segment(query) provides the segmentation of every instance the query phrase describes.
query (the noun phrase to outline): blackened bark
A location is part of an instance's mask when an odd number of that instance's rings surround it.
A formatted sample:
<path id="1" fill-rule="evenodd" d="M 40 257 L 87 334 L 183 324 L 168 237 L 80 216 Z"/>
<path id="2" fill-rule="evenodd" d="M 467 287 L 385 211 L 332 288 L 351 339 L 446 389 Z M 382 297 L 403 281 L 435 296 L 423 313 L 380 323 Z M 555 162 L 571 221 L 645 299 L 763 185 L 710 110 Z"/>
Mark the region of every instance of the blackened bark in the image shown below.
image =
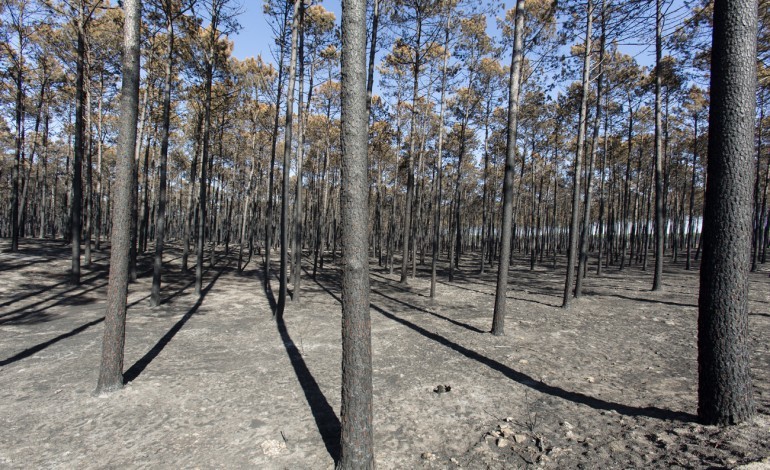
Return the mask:
<path id="1" fill-rule="evenodd" d="M 294 93 L 298 49 L 297 45 L 299 24 L 299 11 L 301 0 L 295 0 L 292 26 L 290 59 L 288 80 L 286 114 L 285 118 L 282 185 L 282 195 L 280 219 L 280 235 L 281 239 L 280 256 L 279 292 L 275 317 L 282 318 L 285 308 L 287 293 L 287 282 L 288 246 L 289 237 L 288 231 L 289 175 L 291 158 Z"/>
<path id="2" fill-rule="evenodd" d="M 439 130 L 436 162 L 436 176 L 437 180 L 436 185 L 436 197 L 434 203 L 435 207 L 434 212 L 434 226 L 431 268 L 431 275 L 430 298 L 435 299 L 437 266 L 440 244 L 440 234 L 442 187 L 443 168 L 442 161 L 444 130 L 445 96 L 447 85 L 447 71 L 449 55 L 449 45 L 451 22 L 451 7 L 447 13 L 447 22 L 446 22 L 444 43 L 445 51 L 443 59 L 440 99 Z"/>
<path id="3" fill-rule="evenodd" d="M 141 4 L 141 0 L 124 0 L 125 17 L 123 46 L 124 50 L 122 68 L 123 72 L 119 137 L 117 153 L 118 163 L 112 209 L 113 219 L 111 242 L 110 266 L 105 323 L 100 371 L 96 392 L 100 393 L 123 388 L 123 357 L 125 338 L 125 324 L 128 281 L 129 254 L 131 239 L 131 201 L 132 169 L 134 162 L 138 110 Z"/>
<path id="4" fill-rule="evenodd" d="M 153 270 L 153 276 L 150 306 L 159 306 L 161 302 L 161 277 L 166 224 L 166 204 L 167 168 L 170 125 L 171 91 L 173 80 L 174 43 L 174 32 L 172 14 L 170 8 L 166 10 L 168 38 L 164 87 L 161 146 L 159 168 L 159 177 L 158 204 L 156 216 L 156 227 L 155 231 L 156 237 Z"/>
<path id="5" fill-rule="evenodd" d="M 208 182 L 208 169 L 210 145 L 211 125 L 212 86 L 216 55 L 217 30 L 219 19 L 219 10 L 217 4 L 212 1 L 211 19 L 208 48 L 206 60 L 205 81 L 205 91 L 202 152 L 201 157 L 201 168 L 199 197 L 198 240 L 197 238 L 195 294 L 202 297 L 203 262 L 206 236 L 205 228 L 207 223 L 206 211 Z"/>
<path id="6" fill-rule="evenodd" d="M 304 134 L 305 130 L 304 123 L 305 116 L 304 101 L 304 40 L 305 36 L 304 23 L 305 5 L 301 4 L 299 14 L 299 54 L 298 61 L 299 65 L 298 116 L 298 134 L 296 188 L 295 196 L 294 217 L 293 245 L 292 284 L 293 288 L 291 301 L 300 303 L 303 230 L 303 199 L 302 182 L 304 150 Z M 309 87 L 308 105 L 312 97 L 312 78 Z"/>
<path id="7" fill-rule="evenodd" d="M 77 48 L 76 71 L 76 111 L 74 145 L 71 212 L 70 213 L 70 227 L 71 233 L 72 259 L 70 275 L 70 284 L 80 285 L 80 270 L 82 202 L 82 164 L 85 147 L 84 143 L 85 129 L 84 103 L 85 99 L 84 83 L 85 69 L 85 32 L 84 15 L 81 10 L 77 23 Z"/>
<path id="8" fill-rule="evenodd" d="M 403 238 L 402 263 L 400 281 L 403 284 L 407 283 L 407 269 L 409 257 L 409 250 L 411 239 L 412 200 L 414 196 L 415 177 L 414 176 L 414 158 L 416 143 L 416 127 L 419 75 L 421 67 L 421 48 L 422 26 L 422 18 L 418 13 L 417 21 L 416 44 L 414 50 L 415 54 L 413 68 L 412 72 L 413 76 L 412 91 L 412 107 L 410 119 L 410 146 L 407 158 L 407 189 L 405 203 L 405 209 L 403 217 Z"/>
<path id="9" fill-rule="evenodd" d="M 586 32 L 584 45 L 583 70 L 580 114 L 576 154 L 573 169 L 573 181 L 572 210 L 569 237 L 569 244 L 567 258 L 567 268 L 562 308 L 569 308 L 573 293 L 572 290 L 575 278 L 575 268 L 578 248 L 580 209 L 579 205 L 580 199 L 580 179 L 581 167 L 584 151 L 585 137 L 587 130 L 587 107 L 589 82 L 591 62 L 591 39 L 593 20 L 593 1 L 589 0 L 587 6 Z"/>
<path id="10" fill-rule="evenodd" d="M 341 412 L 341 453 L 337 468 L 342 469 L 374 469 L 373 430 L 371 334 L 369 306 L 369 277 L 368 254 L 369 224 L 367 139 L 368 135 L 366 77 L 366 0 L 347 0 L 343 3 L 342 26 L 342 172 L 341 202 L 343 262 L 342 297 L 342 389 Z"/>
<path id="11" fill-rule="evenodd" d="M 514 42 L 510 72 L 506 155 L 503 192 L 502 240 L 498 268 L 496 292 L 493 319 L 492 334 L 497 336 L 504 335 L 504 324 L 506 309 L 506 298 L 512 234 L 513 212 L 513 193 L 519 106 L 519 99 L 521 72 L 523 56 L 523 43 L 525 8 L 525 0 L 518 0 L 516 6 Z"/>
<path id="12" fill-rule="evenodd" d="M 661 61 L 662 55 L 663 16 L 662 9 L 663 0 L 656 0 L 656 58 L 655 81 L 655 217 L 654 221 L 655 235 L 655 267 L 652 291 L 658 291 L 662 289 L 662 282 L 665 228 L 664 207 L 665 202 L 663 165 L 664 155 L 662 130 L 661 87 L 663 70 Z"/>
<path id="13" fill-rule="evenodd" d="M 752 222 L 751 209 L 755 107 L 757 3 L 751 0 L 716 0 L 714 6 L 714 22 L 712 56 L 711 91 L 706 200 L 704 218 L 698 325 L 698 362 L 699 366 L 698 415 L 703 422 L 710 424 L 735 424 L 751 418 L 754 412 L 749 364 L 748 335 L 748 276 Z"/>
<path id="14" fill-rule="evenodd" d="M 698 147 L 697 143 L 698 139 L 698 116 L 697 111 L 694 114 L 694 133 L 693 144 L 692 167 L 689 201 L 688 218 L 688 224 L 686 246 L 686 270 L 691 270 L 691 250 L 693 242 L 694 222 L 694 204 L 695 194 L 696 172 L 696 167 L 698 155 Z"/>

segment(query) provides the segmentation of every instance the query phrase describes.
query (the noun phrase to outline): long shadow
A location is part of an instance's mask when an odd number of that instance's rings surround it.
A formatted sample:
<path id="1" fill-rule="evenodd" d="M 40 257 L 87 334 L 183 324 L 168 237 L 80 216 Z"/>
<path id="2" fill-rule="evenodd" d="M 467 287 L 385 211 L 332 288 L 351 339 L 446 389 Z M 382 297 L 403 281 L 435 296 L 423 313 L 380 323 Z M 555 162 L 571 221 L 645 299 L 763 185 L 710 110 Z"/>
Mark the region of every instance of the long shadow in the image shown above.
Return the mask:
<path id="1" fill-rule="evenodd" d="M 279 315 L 276 319 L 277 328 L 295 373 L 304 393 L 305 397 L 328 452 L 335 462 L 335 466 L 339 461 L 341 450 L 340 446 L 341 424 L 339 419 L 323 393 L 314 377 L 307 366 L 302 356 L 289 334 L 284 321 Z"/>
<path id="2" fill-rule="evenodd" d="M 458 282 L 451 283 L 443 281 L 436 281 L 440 284 L 484 295 L 494 296 L 496 294 L 493 292 L 487 292 L 463 286 L 457 283 Z M 552 304 L 532 299 L 528 299 L 517 297 L 506 293 L 506 298 L 509 299 L 537 304 L 549 307 L 558 307 L 558 304 Z M 547 294 L 540 294 L 543 295 L 549 295 Z"/>
<path id="3" fill-rule="evenodd" d="M 404 287 L 404 285 L 394 284 L 391 282 L 395 282 L 383 275 L 377 273 L 370 270 L 370 277 L 378 277 L 384 280 L 379 282 L 387 283 L 389 287 L 414 295 L 428 298 L 428 296 L 420 292 L 418 292 L 408 287 Z"/>
<path id="4" fill-rule="evenodd" d="M 296 376 L 303 390 L 305 397 L 328 452 L 335 462 L 335 467 L 339 461 L 341 450 L 340 444 L 341 428 L 341 423 L 334 410 L 329 403 L 289 334 L 283 316 L 276 316 L 276 325 Z M 269 281 L 262 283 L 264 290 L 272 311 L 275 315 L 277 303 Z M 323 289 L 329 292 L 321 283 L 309 276 Z M 260 269 L 257 277 L 262 278 L 263 274 Z M 332 294 L 335 299 L 342 300 Z"/>
<path id="5" fill-rule="evenodd" d="M 576 392 L 569 391 L 536 380 L 525 374 L 456 343 L 436 333 L 431 332 L 407 320 L 398 317 L 374 304 L 370 304 L 371 308 L 388 318 L 401 324 L 417 332 L 430 339 L 486 366 L 501 373 L 510 379 L 537 391 L 600 410 L 614 410 L 621 414 L 628 416 L 644 416 L 657 419 L 666 419 L 685 422 L 697 422 L 697 416 L 684 412 L 677 412 L 656 407 L 635 407 L 607 401 Z"/>
<path id="6" fill-rule="evenodd" d="M 1 361 L 0 362 L 0 367 L 5 366 L 33 355 L 62 340 L 76 335 L 83 331 L 104 321 L 104 317 L 98 319 L 80 326 L 66 333 L 60 335 L 52 339 L 29 348 L 15 355 Z"/>
<path id="7" fill-rule="evenodd" d="M 0 316 L 5 316 L 22 311 L 25 309 L 39 305 L 69 292 L 71 292 L 81 288 L 87 285 L 91 282 L 105 276 L 105 273 L 101 272 L 96 272 L 89 276 L 82 279 L 80 285 L 72 286 L 64 291 L 55 294 L 31 304 L 6 312 Z M 9 306 L 17 302 L 30 297 L 34 297 L 43 293 L 64 285 L 70 285 L 69 279 L 66 279 L 55 284 L 43 287 L 39 289 L 28 293 L 15 296 L 4 302 L 0 303 L 0 307 L 4 307 Z"/>
<path id="8" fill-rule="evenodd" d="M 487 332 L 476 327 L 447 317 L 440 314 L 418 306 L 409 303 L 388 295 L 374 288 L 370 288 L 370 291 L 391 301 L 405 306 L 411 309 L 420 311 L 441 319 L 460 327 L 477 333 L 485 333 Z"/>
<path id="9" fill-rule="evenodd" d="M 658 419 L 665 419 L 684 422 L 697 422 L 697 417 L 689 413 L 673 411 L 656 407 L 635 407 L 607 401 L 576 392 L 569 391 L 537 380 L 525 374 L 456 343 L 440 335 L 399 317 L 370 302 L 370 307 L 382 315 L 415 331 L 432 340 L 488 367 L 501 373 L 513 381 L 537 391 L 576 403 L 585 405 L 598 410 L 614 410 L 619 413 L 628 416 L 643 416 Z M 318 285 L 338 301 L 342 300 L 328 288 L 316 280 Z"/>
<path id="10" fill-rule="evenodd" d="M 648 303 L 669 305 L 671 306 L 684 307 L 697 308 L 697 305 L 693 304 L 689 304 L 655 299 L 651 299 L 635 297 L 628 296 L 620 294 L 609 294 L 596 291 L 592 290 L 584 291 L 585 295 L 594 295 L 599 296 L 614 297 L 626 300 L 636 301 Z"/>
<path id="11" fill-rule="evenodd" d="M 266 280 L 262 280 L 261 283 L 263 287 L 265 294 L 270 306 L 271 312 L 275 317 L 278 306 L 277 301 L 273 292 L 270 282 L 269 278 Z M 256 276 L 259 278 L 265 278 L 261 272 Z"/>
<path id="12" fill-rule="evenodd" d="M 124 374 L 124 385 L 136 379 L 146 368 L 163 350 L 174 337 L 198 310 L 206 296 L 227 266 L 223 266 L 217 273 L 203 290 L 193 306 L 188 311 L 148 352 L 128 369 Z"/>
<path id="13" fill-rule="evenodd" d="M 58 257 L 53 256 L 49 256 L 26 262 L 16 263 L 0 262 L 0 272 L 4 271 L 15 270 L 25 268 L 37 264 L 54 261 L 58 259 Z"/>
<path id="14" fill-rule="evenodd" d="M 0 315 L 0 324 L 13 323 L 33 323 L 37 317 L 37 322 L 41 321 L 45 321 L 45 311 L 53 307 L 60 305 L 75 305 L 96 302 L 92 299 L 86 299 L 78 300 L 83 296 L 91 292 L 107 286 L 108 282 L 104 281 L 80 292 L 74 295 L 65 296 L 46 306 L 38 309 L 31 309 L 29 308 L 54 300 L 50 299 L 43 300 Z M 32 321 L 26 321 L 24 320 L 32 317 Z"/>

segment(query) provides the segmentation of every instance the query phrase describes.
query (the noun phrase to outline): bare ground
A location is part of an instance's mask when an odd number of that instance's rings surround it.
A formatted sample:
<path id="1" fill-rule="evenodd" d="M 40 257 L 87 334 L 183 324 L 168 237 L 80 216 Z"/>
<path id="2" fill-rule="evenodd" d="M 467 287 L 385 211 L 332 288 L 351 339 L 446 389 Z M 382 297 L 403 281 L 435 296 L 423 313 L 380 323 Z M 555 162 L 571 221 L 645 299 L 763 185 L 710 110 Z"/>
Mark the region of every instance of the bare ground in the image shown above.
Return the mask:
<path id="1" fill-rule="evenodd" d="M 588 276 L 584 295 L 568 312 L 559 308 L 564 268 L 539 267 L 531 272 L 523 260 L 512 269 L 505 337 L 490 336 L 495 271 L 479 276 L 476 264 L 469 259 L 453 283 L 440 282 L 435 303 L 428 298 L 429 280 L 424 271 L 404 288 L 384 269 L 372 265 L 372 328 L 374 359 L 375 448 L 378 468 L 704 468 L 770 468 L 770 281 L 766 272 L 752 273 L 750 306 L 752 369 L 758 413 L 753 422 L 729 428 L 705 427 L 696 423 L 696 360 L 697 274 L 674 264 L 666 265 L 663 293 L 650 293 L 651 275 L 636 268 Z M 234 257 L 221 256 L 205 274 L 203 299 L 193 296 L 192 275 L 180 273 L 179 253 L 172 250 L 164 283 L 165 303 L 159 308 L 149 308 L 150 275 L 130 286 L 125 365 L 127 386 L 117 393 L 94 397 L 100 355 L 108 254 L 98 252 L 78 288 L 67 284 L 68 248 L 57 242 L 24 240 L 19 254 L 7 253 L 8 242 L 0 242 L 0 446 L 0 468 L 332 468 L 338 454 L 340 378 L 340 315 L 337 267 L 330 264 L 314 280 L 303 272 L 301 305 L 288 304 L 284 324 L 272 319 L 271 293 L 264 290 L 256 258 L 239 274 Z M 451 386 L 449 393 L 434 393 L 437 385 Z"/>

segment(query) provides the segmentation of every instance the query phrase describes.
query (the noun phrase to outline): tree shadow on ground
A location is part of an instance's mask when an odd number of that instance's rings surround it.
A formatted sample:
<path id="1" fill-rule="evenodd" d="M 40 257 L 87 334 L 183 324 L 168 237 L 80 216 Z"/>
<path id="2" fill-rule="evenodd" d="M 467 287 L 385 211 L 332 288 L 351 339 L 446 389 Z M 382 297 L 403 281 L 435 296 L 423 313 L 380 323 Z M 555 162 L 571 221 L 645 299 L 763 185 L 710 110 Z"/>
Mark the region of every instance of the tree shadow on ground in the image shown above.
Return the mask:
<path id="1" fill-rule="evenodd" d="M 56 292 L 49 296 L 38 300 L 31 304 L 11 310 L 0 315 L 2 317 L 21 312 L 32 307 L 34 307 L 61 296 L 87 286 L 100 279 L 106 276 L 106 269 L 99 268 L 93 270 L 86 275 L 82 276 L 80 285 L 71 285 L 69 277 L 69 273 L 63 276 L 57 274 L 56 277 L 64 277 L 64 279 L 52 285 L 46 285 L 40 284 L 31 286 L 32 291 L 10 297 L 7 301 L 0 303 L 0 308 L 10 306 L 20 301 L 31 297 L 35 297 L 66 285 L 68 288 L 60 292 Z M 25 290 L 20 285 L 18 290 Z"/>
<path id="2" fill-rule="evenodd" d="M 317 382 L 307 366 L 300 352 L 291 338 L 283 319 L 279 315 L 276 319 L 277 328 L 295 373 L 304 393 L 305 397 L 328 452 L 337 465 L 341 451 L 340 445 L 341 423 L 334 410 L 321 390 Z"/>
<path id="3" fill-rule="evenodd" d="M 27 324 L 44 322 L 51 320 L 52 314 L 46 313 L 50 308 L 61 305 L 84 305 L 90 303 L 96 302 L 96 300 L 85 296 L 91 292 L 104 288 L 107 284 L 106 280 L 71 295 L 64 295 L 70 292 L 83 288 L 83 284 L 63 292 L 22 307 L 0 314 L 0 325 L 5 324 Z M 49 302 L 53 302 L 41 308 L 34 308 Z M 101 278 L 101 276 L 97 276 L 91 280 Z"/>
<path id="4" fill-rule="evenodd" d="M 276 326 L 296 376 L 302 389 L 327 451 L 334 461 L 335 467 L 339 462 L 341 451 L 340 443 L 341 431 L 341 423 L 334 410 L 323 393 L 304 360 L 301 353 L 296 346 L 290 336 L 284 320 L 281 316 L 276 316 Z M 258 270 L 257 276 L 262 284 L 271 309 L 274 315 L 277 310 L 277 303 L 269 282 L 263 281 L 264 274 L 262 270 Z"/>
<path id="5" fill-rule="evenodd" d="M 206 287 L 202 290 L 200 295 L 194 304 L 181 319 L 141 358 L 132 365 L 124 374 L 124 384 L 131 382 L 140 376 L 149 364 L 158 356 L 174 337 L 198 310 L 202 304 L 206 296 L 229 264 L 219 269 Z"/>
<path id="6" fill-rule="evenodd" d="M 52 339 L 29 348 L 19 353 L 4 360 L 0 361 L 0 367 L 5 366 L 33 355 L 60 341 L 76 335 L 104 321 L 104 316 L 80 326 L 66 333 L 60 335 Z"/>
<path id="7" fill-rule="evenodd" d="M 444 320 L 457 326 L 476 333 L 485 333 L 487 332 L 474 326 L 450 318 L 433 311 L 420 307 L 384 293 L 380 290 L 374 288 L 370 288 L 371 292 L 372 292 L 387 299 L 392 302 L 400 304 L 410 309 L 422 312 Z M 388 287 L 395 287 L 388 283 L 372 279 L 372 281 L 384 284 Z"/>
<path id="8" fill-rule="evenodd" d="M 625 416 L 640 417 L 686 422 L 697 422 L 697 417 L 689 413 L 674 411 L 656 407 L 636 407 L 612 402 L 589 396 L 582 393 L 570 391 L 542 382 L 512 368 L 452 341 L 437 333 L 432 332 L 416 324 L 402 318 L 371 302 L 370 307 L 387 318 L 407 327 L 436 342 L 464 356 L 488 367 L 502 374 L 513 381 L 539 392 L 599 410 L 613 410 Z M 341 301 L 340 297 L 317 279 L 314 280 L 318 285 L 339 302 Z"/>
<path id="9" fill-rule="evenodd" d="M 678 307 L 698 308 L 696 304 L 690 304 L 657 299 L 644 298 L 627 296 L 626 295 L 605 293 L 593 290 L 584 290 L 584 295 L 591 295 L 601 297 L 613 297 L 626 300 L 657 304 L 661 304 Z"/>

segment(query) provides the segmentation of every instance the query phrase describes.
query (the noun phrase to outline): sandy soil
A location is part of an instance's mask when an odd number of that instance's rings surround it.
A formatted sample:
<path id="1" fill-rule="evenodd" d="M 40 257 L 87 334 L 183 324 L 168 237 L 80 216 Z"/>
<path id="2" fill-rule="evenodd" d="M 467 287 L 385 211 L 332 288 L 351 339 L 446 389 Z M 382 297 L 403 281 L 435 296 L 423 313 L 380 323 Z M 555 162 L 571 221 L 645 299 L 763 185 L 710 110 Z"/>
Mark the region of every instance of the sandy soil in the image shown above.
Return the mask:
<path id="1" fill-rule="evenodd" d="M 663 293 L 650 293 L 651 275 L 635 268 L 587 278 L 585 294 L 569 312 L 559 308 L 564 268 L 539 267 L 532 273 L 523 260 L 513 267 L 505 337 L 490 336 L 495 272 L 481 275 L 469 259 L 453 283 L 439 283 L 436 302 L 429 300 L 429 278 L 423 273 L 403 288 L 383 269 L 372 265 L 372 329 L 374 357 L 375 448 L 378 468 L 705 468 L 770 468 L 770 294 L 768 272 L 752 273 L 750 306 L 752 367 L 758 414 L 754 422 L 724 429 L 696 423 L 696 329 L 697 273 L 667 265 Z M 0 468 L 332 468 L 338 451 L 340 378 L 340 319 L 338 274 L 329 264 L 316 280 L 303 276 L 301 305 L 289 304 L 284 323 L 276 323 L 255 260 L 238 274 L 235 261 L 224 256 L 205 273 L 205 295 L 199 300 L 193 293 L 192 276 L 180 274 L 178 253 L 172 251 L 164 287 L 165 303 L 159 308 L 148 307 L 150 277 L 146 275 L 130 286 L 125 365 L 127 385 L 121 392 L 94 397 L 101 347 L 107 264 L 106 253 L 97 253 L 93 265 L 85 269 L 81 287 L 67 285 L 68 247 L 52 241 L 24 241 L 20 253 L 10 254 L 2 241 L 0 261 Z M 451 386 L 449 393 L 435 393 L 438 385 Z"/>

